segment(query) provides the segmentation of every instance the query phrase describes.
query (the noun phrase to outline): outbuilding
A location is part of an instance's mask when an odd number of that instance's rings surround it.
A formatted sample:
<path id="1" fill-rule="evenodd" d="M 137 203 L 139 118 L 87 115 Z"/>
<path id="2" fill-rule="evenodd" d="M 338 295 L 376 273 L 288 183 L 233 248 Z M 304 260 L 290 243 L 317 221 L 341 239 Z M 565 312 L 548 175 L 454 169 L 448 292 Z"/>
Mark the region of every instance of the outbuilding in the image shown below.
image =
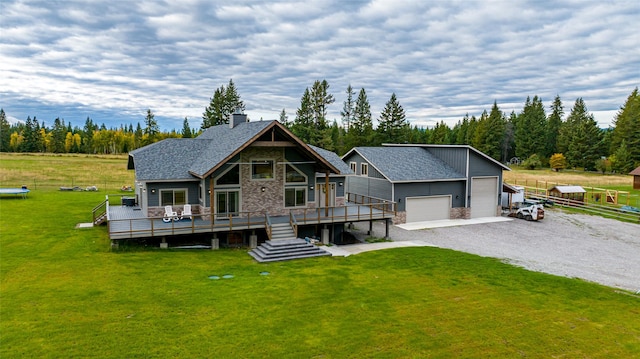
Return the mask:
<path id="1" fill-rule="evenodd" d="M 583 187 L 579 186 L 569 185 L 558 185 L 553 187 L 549 191 L 549 196 L 553 197 L 566 199 L 574 201 L 584 202 L 584 198 L 586 193 L 586 191 Z"/>
<path id="2" fill-rule="evenodd" d="M 629 173 L 629 174 L 633 176 L 633 189 L 640 189 L 640 166 L 638 167 Z"/>
<path id="3" fill-rule="evenodd" d="M 499 216 L 501 211 L 502 171 L 511 169 L 469 145 L 408 145 L 386 144 L 381 147 L 355 147 L 342 157 L 356 175 L 347 178 L 350 195 L 368 197 L 397 203 L 397 215 L 394 223 L 403 223 L 450 219 L 462 219 Z"/>

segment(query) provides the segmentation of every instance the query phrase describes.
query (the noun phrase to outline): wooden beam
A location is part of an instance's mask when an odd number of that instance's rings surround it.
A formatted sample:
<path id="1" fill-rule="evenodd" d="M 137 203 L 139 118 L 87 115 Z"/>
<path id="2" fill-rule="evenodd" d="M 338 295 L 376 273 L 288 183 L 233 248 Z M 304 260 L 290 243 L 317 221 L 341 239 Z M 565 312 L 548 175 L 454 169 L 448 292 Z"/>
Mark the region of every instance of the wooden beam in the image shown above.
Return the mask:
<path id="1" fill-rule="evenodd" d="M 296 144 L 293 143 L 288 141 L 255 141 L 249 146 L 254 147 L 296 147 Z"/>

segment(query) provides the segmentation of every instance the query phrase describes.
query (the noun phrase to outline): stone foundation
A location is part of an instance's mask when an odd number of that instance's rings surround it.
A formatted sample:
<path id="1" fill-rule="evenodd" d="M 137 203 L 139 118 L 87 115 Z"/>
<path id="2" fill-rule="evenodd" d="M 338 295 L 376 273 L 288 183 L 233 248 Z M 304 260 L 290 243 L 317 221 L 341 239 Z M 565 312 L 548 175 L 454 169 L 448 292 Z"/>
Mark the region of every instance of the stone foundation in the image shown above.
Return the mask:
<path id="1" fill-rule="evenodd" d="M 471 214 L 471 212 L 470 208 L 462 207 L 458 207 L 456 208 L 451 208 L 450 211 L 450 219 L 469 219 Z"/>

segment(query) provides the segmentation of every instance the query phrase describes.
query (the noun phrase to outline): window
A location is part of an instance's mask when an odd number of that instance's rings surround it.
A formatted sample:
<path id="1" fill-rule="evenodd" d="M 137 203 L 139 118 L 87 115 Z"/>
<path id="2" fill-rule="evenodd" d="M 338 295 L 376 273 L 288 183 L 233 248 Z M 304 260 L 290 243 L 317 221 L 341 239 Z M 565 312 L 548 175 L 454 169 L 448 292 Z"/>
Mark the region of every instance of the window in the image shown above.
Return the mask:
<path id="1" fill-rule="evenodd" d="M 368 164 L 364 163 L 362 163 L 361 166 L 361 175 L 364 176 L 368 176 Z"/>
<path id="2" fill-rule="evenodd" d="M 267 180 L 274 179 L 274 160 L 253 160 L 251 163 L 251 174 L 253 180 Z"/>
<path id="3" fill-rule="evenodd" d="M 161 206 L 178 205 L 183 205 L 187 203 L 186 199 L 187 197 L 187 191 L 184 189 L 178 189 L 174 190 L 161 190 L 160 193 L 161 202 Z"/>
<path id="4" fill-rule="evenodd" d="M 285 188 L 285 207 L 301 207 L 306 205 L 306 187 L 301 187 L 297 188 Z"/>
<path id="5" fill-rule="evenodd" d="M 240 184 L 240 176 L 239 165 L 234 165 L 228 170 L 217 178 L 215 184 L 218 185 L 236 185 Z"/>
<path id="6" fill-rule="evenodd" d="M 355 162 L 350 162 L 350 167 L 352 172 L 355 174 L 357 173 L 357 163 Z"/>
<path id="7" fill-rule="evenodd" d="M 286 183 L 306 183 L 307 179 L 305 175 L 301 172 L 291 165 L 287 164 L 285 167 L 285 179 Z"/>

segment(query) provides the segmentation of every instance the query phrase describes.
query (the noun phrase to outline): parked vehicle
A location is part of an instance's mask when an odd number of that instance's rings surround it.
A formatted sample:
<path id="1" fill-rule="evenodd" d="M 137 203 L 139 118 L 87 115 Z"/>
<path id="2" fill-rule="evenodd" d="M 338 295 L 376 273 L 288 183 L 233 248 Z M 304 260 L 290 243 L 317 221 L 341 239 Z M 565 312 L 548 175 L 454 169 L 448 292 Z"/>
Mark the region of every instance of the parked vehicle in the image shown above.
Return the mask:
<path id="1" fill-rule="evenodd" d="M 517 209 L 515 216 L 520 219 L 525 219 L 529 221 L 536 221 L 540 220 L 544 218 L 544 213 L 545 213 L 543 204 L 535 201 L 526 200 L 521 207 Z"/>

